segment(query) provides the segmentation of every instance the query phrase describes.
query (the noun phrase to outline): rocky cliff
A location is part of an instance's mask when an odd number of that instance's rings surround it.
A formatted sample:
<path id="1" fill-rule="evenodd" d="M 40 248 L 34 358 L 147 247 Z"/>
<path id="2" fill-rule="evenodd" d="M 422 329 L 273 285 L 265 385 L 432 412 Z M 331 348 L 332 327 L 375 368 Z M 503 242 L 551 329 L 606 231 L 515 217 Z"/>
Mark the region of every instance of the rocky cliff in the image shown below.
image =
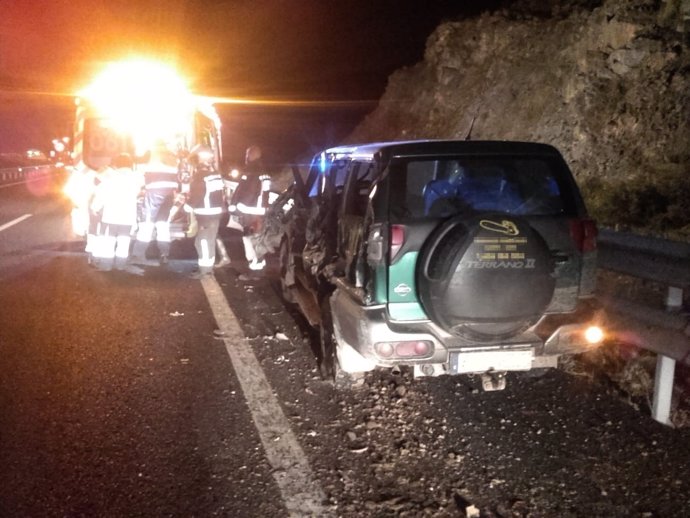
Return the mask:
<path id="1" fill-rule="evenodd" d="M 590 178 L 613 180 L 690 173 L 690 0 L 608 0 L 601 2 L 515 2 L 509 7 L 474 18 L 442 23 L 428 39 L 423 61 L 392 74 L 380 103 L 347 140 L 351 142 L 389 139 L 448 138 L 501 139 L 540 141 L 553 144 L 562 151 L 580 181 Z"/>

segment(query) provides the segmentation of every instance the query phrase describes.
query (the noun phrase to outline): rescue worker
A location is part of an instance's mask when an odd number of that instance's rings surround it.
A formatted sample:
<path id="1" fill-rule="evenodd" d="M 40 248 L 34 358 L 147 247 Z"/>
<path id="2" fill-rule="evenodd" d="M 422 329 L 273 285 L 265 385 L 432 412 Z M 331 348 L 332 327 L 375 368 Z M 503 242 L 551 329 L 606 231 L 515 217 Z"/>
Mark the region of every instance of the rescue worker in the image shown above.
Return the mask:
<path id="1" fill-rule="evenodd" d="M 270 186 L 270 177 L 265 172 L 262 161 L 262 153 L 259 146 L 254 145 L 247 148 L 245 156 L 245 174 L 233 195 L 231 206 L 239 216 L 239 222 L 242 228 L 245 256 L 251 270 L 262 270 L 265 265 L 265 260 L 258 258 L 251 238 L 261 230 L 267 205 Z"/>
<path id="2" fill-rule="evenodd" d="M 180 191 L 175 194 L 172 206 L 168 214 L 167 222 L 169 226 L 174 221 L 179 218 L 183 210 L 186 214 L 186 219 L 183 228 L 186 237 L 194 237 L 196 232 L 196 222 L 190 208 L 187 204 L 187 202 L 192 174 L 192 169 L 189 152 L 180 150 L 178 153 L 177 177 Z"/>
<path id="3" fill-rule="evenodd" d="M 99 184 L 96 188 L 91 207 L 93 211 L 101 213 L 101 228 L 94 247 L 94 256 L 97 260 L 99 269 L 108 271 L 114 268 L 118 270 L 125 270 L 140 274 L 144 271 L 127 265 L 130 247 L 132 231 L 136 224 L 137 200 L 143 185 L 143 176 L 133 169 L 134 164 L 130 155 L 122 154 L 113 159 L 112 168 L 105 172 Z"/>
<path id="4" fill-rule="evenodd" d="M 98 172 L 84 164 L 83 168 L 75 169 L 65 186 L 65 192 L 74 203 L 71 214 L 73 232 L 77 235 L 86 237 L 85 250 L 89 264 L 94 264 L 93 255 L 100 219 L 100 213 L 94 213 L 91 207 L 95 190 L 100 181 L 103 171 Z"/>
<path id="5" fill-rule="evenodd" d="M 215 168 L 213 164 L 213 152 L 206 146 L 195 146 L 191 154 L 191 162 L 195 169 L 190 185 L 188 201 L 197 223 L 197 230 L 195 238 L 195 246 L 198 258 L 198 271 L 192 274 L 192 278 L 201 278 L 208 275 L 212 275 L 215 262 L 216 243 L 221 218 L 226 206 L 223 180 L 221 175 Z"/>
<path id="6" fill-rule="evenodd" d="M 173 206 L 167 219 L 170 224 L 183 210 L 187 215 L 187 221 L 184 229 L 185 237 L 190 238 L 195 237 L 198 230 L 198 226 L 196 218 L 190 206 L 187 204 L 191 178 L 192 178 L 188 153 L 180 158 L 178 169 L 178 177 L 180 184 L 180 192 L 176 194 Z M 221 268 L 230 264 L 231 262 L 224 243 L 220 237 L 216 237 L 216 250 L 220 258 L 219 262 L 214 265 L 215 268 Z M 224 195 L 227 200 L 227 185 L 223 180 L 226 187 Z"/>
<path id="7" fill-rule="evenodd" d="M 159 252 L 159 262 L 161 266 L 167 264 L 171 245 L 170 221 L 169 216 L 175 201 L 176 194 L 179 189 L 177 159 L 174 153 L 168 150 L 164 144 L 160 143 L 151 150 L 150 161 L 143 166 L 143 172 L 145 184 L 143 215 L 143 220 L 139 224 L 133 249 L 132 263 L 146 263 L 146 252 L 151 242 L 155 239 Z"/>
<path id="8" fill-rule="evenodd" d="M 231 264 L 231 261 L 223 240 L 219 231 L 218 237 L 216 239 L 216 250 L 219 257 L 219 261 L 215 264 L 214 268 L 222 268 Z M 224 198 L 226 202 L 231 199 L 232 192 L 229 188 L 230 182 L 226 176 L 223 176 L 224 194 Z"/>

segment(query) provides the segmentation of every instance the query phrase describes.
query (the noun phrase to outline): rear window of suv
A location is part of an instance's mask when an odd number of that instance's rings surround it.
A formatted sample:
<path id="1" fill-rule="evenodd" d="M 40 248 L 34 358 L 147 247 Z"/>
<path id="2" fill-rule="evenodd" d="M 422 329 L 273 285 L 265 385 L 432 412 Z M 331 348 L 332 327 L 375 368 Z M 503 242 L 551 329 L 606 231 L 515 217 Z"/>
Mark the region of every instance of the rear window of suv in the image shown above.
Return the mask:
<path id="1" fill-rule="evenodd" d="M 563 163 L 550 157 L 510 156 L 474 156 L 468 157 L 429 157 L 396 159 L 391 165 L 388 177 L 390 189 L 390 214 L 395 219 L 410 219 L 448 217 L 457 214 L 469 214 L 484 212 L 500 212 L 524 216 L 542 216 L 573 215 L 576 209 L 571 191 L 573 187 L 569 172 Z"/>

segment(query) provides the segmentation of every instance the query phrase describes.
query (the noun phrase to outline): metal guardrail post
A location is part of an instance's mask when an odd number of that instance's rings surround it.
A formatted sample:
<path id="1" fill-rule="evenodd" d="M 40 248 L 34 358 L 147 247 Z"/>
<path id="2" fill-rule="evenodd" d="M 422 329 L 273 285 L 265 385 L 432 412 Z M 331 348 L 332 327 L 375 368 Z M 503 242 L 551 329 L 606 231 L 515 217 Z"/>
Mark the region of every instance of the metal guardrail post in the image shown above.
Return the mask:
<path id="1" fill-rule="evenodd" d="M 670 418 L 671 403 L 672 399 L 674 383 L 674 376 L 676 360 L 658 353 L 655 377 L 655 385 L 653 398 L 652 417 L 657 421 L 665 425 L 671 425 Z"/>
<path id="2" fill-rule="evenodd" d="M 683 289 L 677 287 L 669 286 L 667 290 L 666 303 L 666 307 L 667 311 L 675 312 L 681 310 L 683 303 Z"/>
<path id="3" fill-rule="evenodd" d="M 684 289 L 690 288 L 690 243 L 641 236 L 624 232 L 617 232 L 603 229 L 599 237 L 599 267 L 608 270 L 666 285 L 665 311 L 645 307 L 637 308 L 630 304 L 611 300 L 606 308 L 621 316 L 624 327 L 633 330 L 638 337 L 636 345 L 657 353 L 657 360 L 652 410 L 652 417 L 663 424 L 671 425 L 670 414 L 676 360 L 690 365 L 690 322 L 687 314 L 682 313 L 683 307 Z"/>

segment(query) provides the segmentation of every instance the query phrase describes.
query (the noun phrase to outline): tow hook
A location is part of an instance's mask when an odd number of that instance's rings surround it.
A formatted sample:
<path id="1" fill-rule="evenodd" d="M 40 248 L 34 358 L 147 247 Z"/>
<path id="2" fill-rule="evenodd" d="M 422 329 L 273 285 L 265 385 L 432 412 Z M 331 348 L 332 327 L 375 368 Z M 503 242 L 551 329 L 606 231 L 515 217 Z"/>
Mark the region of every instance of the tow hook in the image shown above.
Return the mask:
<path id="1" fill-rule="evenodd" d="M 496 391 L 505 389 L 506 385 L 506 372 L 489 371 L 481 374 L 482 386 L 484 391 Z"/>

